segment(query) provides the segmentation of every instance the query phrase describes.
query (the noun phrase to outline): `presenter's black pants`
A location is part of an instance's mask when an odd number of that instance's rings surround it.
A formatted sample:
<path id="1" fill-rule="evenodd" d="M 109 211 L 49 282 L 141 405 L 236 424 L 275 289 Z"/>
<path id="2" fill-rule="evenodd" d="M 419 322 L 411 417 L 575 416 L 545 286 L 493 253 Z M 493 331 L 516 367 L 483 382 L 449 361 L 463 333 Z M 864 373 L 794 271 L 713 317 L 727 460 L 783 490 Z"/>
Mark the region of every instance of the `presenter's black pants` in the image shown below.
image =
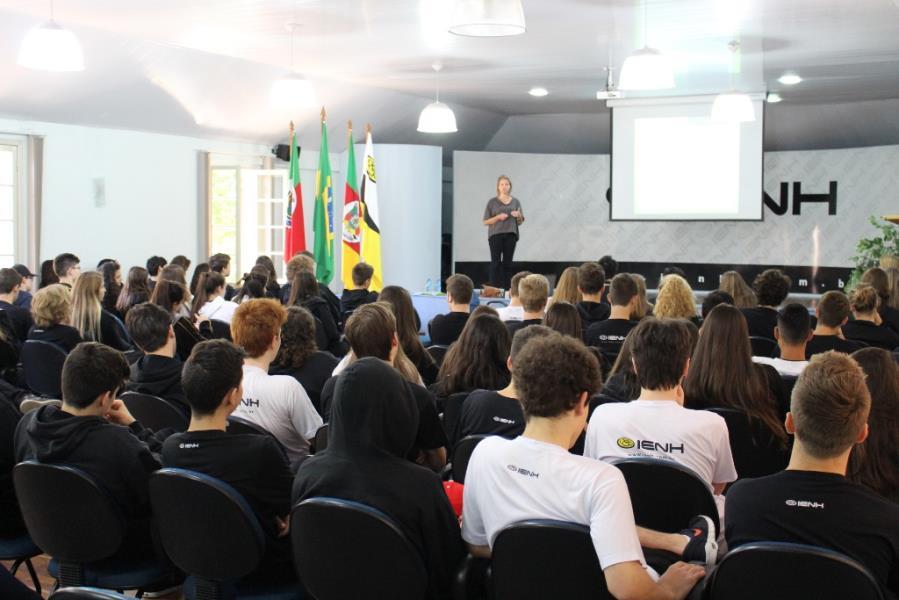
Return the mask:
<path id="1" fill-rule="evenodd" d="M 489 278 L 492 285 L 502 288 L 508 288 L 510 279 L 512 275 L 512 265 L 514 252 L 518 237 L 515 233 L 500 233 L 489 237 L 488 240 L 490 249 L 491 259 Z"/>

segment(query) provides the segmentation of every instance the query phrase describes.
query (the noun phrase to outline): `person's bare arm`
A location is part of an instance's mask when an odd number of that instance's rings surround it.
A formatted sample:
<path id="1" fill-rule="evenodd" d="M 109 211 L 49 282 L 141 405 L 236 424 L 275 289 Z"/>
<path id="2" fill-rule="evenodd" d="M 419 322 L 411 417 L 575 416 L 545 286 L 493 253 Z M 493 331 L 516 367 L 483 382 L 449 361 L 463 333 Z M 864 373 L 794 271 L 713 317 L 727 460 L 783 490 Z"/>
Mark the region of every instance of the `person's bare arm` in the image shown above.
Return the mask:
<path id="1" fill-rule="evenodd" d="M 497 222 L 506 220 L 510 216 L 506 213 L 500 213 L 490 218 L 483 221 L 483 224 L 487 226 L 491 225 Z"/>
<path id="2" fill-rule="evenodd" d="M 484 545 L 484 546 L 472 544 L 465 542 L 472 556 L 479 558 L 491 558 L 491 550 L 489 546 Z"/>
<path id="3" fill-rule="evenodd" d="M 702 567 L 679 562 L 673 564 L 657 582 L 653 581 L 642 565 L 635 561 L 615 564 L 603 570 L 607 586 L 611 594 L 618 600 L 681 600 L 685 598 L 696 583 L 703 577 L 705 572 Z"/>
<path id="4" fill-rule="evenodd" d="M 446 465 L 446 450 L 443 446 L 439 448 L 426 450 L 422 450 L 419 457 L 421 464 L 427 466 L 433 470 L 438 471 Z"/>
<path id="5" fill-rule="evenodd" d="M 725 483 L 713 483 L 712 485 L 713 491 L 715 495 L 721 495 L 724 491 L 725 488 L 727 484 Z"/>

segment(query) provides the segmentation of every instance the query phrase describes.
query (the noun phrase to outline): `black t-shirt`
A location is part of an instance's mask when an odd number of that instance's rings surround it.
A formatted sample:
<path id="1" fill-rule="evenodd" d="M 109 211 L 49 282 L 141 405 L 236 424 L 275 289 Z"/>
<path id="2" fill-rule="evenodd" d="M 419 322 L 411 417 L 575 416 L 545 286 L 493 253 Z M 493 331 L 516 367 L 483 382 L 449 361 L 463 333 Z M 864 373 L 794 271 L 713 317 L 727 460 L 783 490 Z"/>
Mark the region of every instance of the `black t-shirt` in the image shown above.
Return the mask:
<path id="1" fill-rule="evenodd" d="M 340 311 L 343 318 L 360 306 L 377 301 L 378 297 L 377 293 L 364 289 L 351 290 L 345 289 L 340 299 Z"/>
<path id="2" fill-rule="evenodd" d="M 294 377 L 303 387 L 316 410 L 321 413 L 321 407 L 320 398 L 323 387 L 340 361 L 328 352 L 318 351 L 306 359 L 300 368 L 285 367 L 274 364 L 270 367 L 269 374 L 274 375 L 288 375 Z"/>
<path id="3" fill-rule="evenodd" d="M 870 346 L 877 347 L 892 351 L 899 346 L 899 335 L 891 329 L 884 323 L 880 325 L 875 325 L 872 321 L 856 320 L 852 320 L 841 327 L 843 334 L 847 339 L 864 342 Z"/>
<path id="4" fill-rule="evenodd" d="M 510 438 L 517 437 L 523 433 L 525 426 L 525 419 L 521 403 L 516 399 L 503 396 L 496 391 L 482 390 L 475 390 L 465 400 L 462 406 L 459 424 L 460 432 L 459 439 L 465 436 L 479 434 L 492 434 Z"/>
<path id="5" fill-rule="evenodd" d="M 752 337 L 763 337 L 774 340 L 774 329 L 777 325 L 777 310 L 762 306 L 740 309 L 747 321 L 749 335 Z"/>
<path id="6" fill-rule="evenodd" d="M 622 319 L 608 319 L 603 321 L 595 323 L 586 330 L 585 339 L 586 344 L 597 348 L 606 356 L 613 360 L 618 355 L 626 337 L 632 329 L 638 325 L 639 321 L 634 321 Z"/>
<path id="7" fill-rule="evenodd" d="M 888 305 L 882 304 L 879 311 L 884 324 L 896 333 L 899 334 L 899 310 Z"/>
<path id="8" fill-rule="evenodd" d="M 470 313 L 462 312 L 449 312 L 451 313 L 436 315 L 428 325 L 429 336 L 431 344 L 448 346 L 457 340 L 461 334 L 462 330 L 469 319 Z"/>
<path id="9" fill-rule="evenodd" d="M 26 529 L 19 508 L 13 485 L 12 471 L 17 462 L 15 455 L 13 439 L 18 424 L 22 416 L 12 399 L 7 399 L 4 394 L 0 399 L 0 535 L 7 537 L 15 537 L 24 533 Z"/>
<path id="10" fill-rule="evenodd" d="M 543 319 L 527 319 L 529 320 L 515 321 L 506 321 L 504 322 L 509 332 L 511 337 L 514 337 L 514 334 L 519 330 L 532 325 L 543 325 Z"/>
<path id="11" fill-rule="evenodd" d="M 591 325 L 608 319 L 611 312 L 611 308 L 609 304 L 605 302 L 598 303 L 590 301 L 580 301 L 576 305 L 582 321 L 582 328 L 586 331 Z"/>
<path id="12" fill-rule="evenodd" d="M 29 310 L 0 300 L 0 309 L 8 318 L 10 324 L 19 343 L 24 343 L 33 324 L 32 316 Z"/>
<path id="13" fill-rule="evenodd" d="M 421 386 L 406 382 L 407 387 L 414 398 L 419 408 L 419 423 L 414 445 L 409 455 L 409 459 L 416 459 L 420 450 L 431 450 L 448 446 L 448 441 L 445 432 L 441 424 L 437 410 L 435 397 L 431 392 Z M 320 414 L 325 422 L 329 421 L 330 413 L 337 376 L 333 376 L 325 384 L 321 393 L 321 409 Z"/>
<path id="14" fill-rule="evenodd" d="M 850 354 L 865 347 L 864 344 L 854 341 L 840 338 L 836 335 L 814 335 L 812 339 L 806 344 L 806 357 L 807 359 L 816 354 L 832 350 L 843 353 Z"/>
<path id="15" fill-rule="evenodd" d="M 738 481 L 728 490 L 725 533 L 729 549 L 757 541 L 773 541 L 808 544 L 836 550 L 858 561 L 868 568 L 881 585 L 895 593 L 899 590 L 899 507 L 839 475 L 817 472 L 788 470 L 766 477 Z"/>
<path id="16" fill-rule="evenodd" d="M 28 334 L 28 339 L 48 342 L 53 343 L 60 347 L 68 353 L 72 351 L 77 345 L 83 341 L 77 329 L 66 325 L 58 324 L 45 328 L 32 327 Z"/>
<path id="17" fill-rule="evenodd" d="M 228 483 L 245 498 L 259 520 L 270 542 L 277 539 L 277 529 L 275 517 L 283 518 L 289 514 L 291 506 L 290 499 L 293 475 L 283 451 L 273 437 L 265 435 L 233 434 L 215 430 L 180 433 L 173 435 L 166 440 L 162 448 L 162 458 L 164 466 L 198 471 Z"/>

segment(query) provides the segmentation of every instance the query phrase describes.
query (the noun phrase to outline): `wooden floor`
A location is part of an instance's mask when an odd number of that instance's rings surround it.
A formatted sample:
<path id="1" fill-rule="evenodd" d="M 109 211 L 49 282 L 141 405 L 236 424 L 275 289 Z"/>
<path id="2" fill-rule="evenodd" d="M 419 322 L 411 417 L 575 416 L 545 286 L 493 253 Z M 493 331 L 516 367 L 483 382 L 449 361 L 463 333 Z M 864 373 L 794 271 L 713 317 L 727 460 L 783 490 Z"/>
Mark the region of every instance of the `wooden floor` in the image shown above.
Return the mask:
<path id="1" fill-rule="evenodd" d="M 41 584 L 43 598 L 48 598 L 54 587 L 56 581 L 47 573 L 47 566 L 49 561 L 49 557 L 44 555 L 33 558 L 32 561 Z M 30 589 L 34 589 L 27 567 L 23 565 L 19 567 L 16 575 L 17 579 L 24 583 Z M 180 600 L 184 597 L 178 592 L 159 597 L 162 600 Z M 8 570 L 12 567 L 12 562 L 2 561 L 3 566 Z M 132 591 L 127 595 L 133 595 Z"/>

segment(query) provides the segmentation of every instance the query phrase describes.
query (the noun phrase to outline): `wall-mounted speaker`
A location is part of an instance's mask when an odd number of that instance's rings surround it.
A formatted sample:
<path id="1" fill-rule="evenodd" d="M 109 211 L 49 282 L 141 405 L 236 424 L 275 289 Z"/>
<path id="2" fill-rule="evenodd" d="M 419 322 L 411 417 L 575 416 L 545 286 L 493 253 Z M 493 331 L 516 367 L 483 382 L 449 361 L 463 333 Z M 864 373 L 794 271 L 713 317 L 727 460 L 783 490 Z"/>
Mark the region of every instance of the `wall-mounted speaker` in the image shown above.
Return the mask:
<path id="1" fill-rule="evenodd" d="M 287 144 L 279 144 L 272 148 L 272 154 L 276 156 L 280 160 L 287 162 L 289 162 L 290 158 L 290 146 Z M 298 144 L 296 148 L 297 152 L 297 158 L 299 159 L 301 148 Z"/>

